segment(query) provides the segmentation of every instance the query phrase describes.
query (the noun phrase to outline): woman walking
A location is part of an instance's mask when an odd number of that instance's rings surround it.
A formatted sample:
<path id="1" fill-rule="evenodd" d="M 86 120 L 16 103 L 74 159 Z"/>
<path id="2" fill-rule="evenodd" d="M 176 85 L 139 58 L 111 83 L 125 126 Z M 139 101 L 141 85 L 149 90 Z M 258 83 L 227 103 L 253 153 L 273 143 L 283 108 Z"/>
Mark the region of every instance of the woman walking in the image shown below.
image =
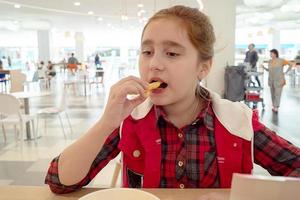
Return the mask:
<path id="1" fill-rule="evenodd" d="M 278 112 L 278 107 L 279 109 L 281 96 L 283 86 L 286 84 L 285 78 L 285 74 L 292 68 L 292 63 L 287 61 L 287 60 L 280 58 L 279 59 L 279 55 L 278 50 L 274 49 L 270 50 L 270 55 L 271 59 L 268 63 L 268 68 L 262 67 L 269 72 L 268 85 L 270 86 L 272 103 L 273 106 L 272 111 L 276 113 Z M 284 72 L 283 69 L 285 65 L 289 65 L 288 71 Z"/>

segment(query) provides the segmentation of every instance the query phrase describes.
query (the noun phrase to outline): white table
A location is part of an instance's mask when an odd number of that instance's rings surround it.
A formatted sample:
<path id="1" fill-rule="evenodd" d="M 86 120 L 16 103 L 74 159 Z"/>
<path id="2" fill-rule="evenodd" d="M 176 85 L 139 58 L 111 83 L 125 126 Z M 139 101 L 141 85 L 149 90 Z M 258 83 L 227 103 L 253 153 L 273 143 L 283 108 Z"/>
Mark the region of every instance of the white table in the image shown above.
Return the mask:
<path id="1" fill-rule="evenodd" d="M 24 108 L 25 114 L 30 114 L 29 103 L 29 98 L 36 97 L 38 97 L 47 96 L 51 94 L 51 92 L 15 92 L 10 94 L 12 95 L 19 99 L 23 99 L 24 101 Z M 32 140 L 30 128 L 30 124 L 28 121 L 26 124 L 26 136 L 28 140 Z"/>

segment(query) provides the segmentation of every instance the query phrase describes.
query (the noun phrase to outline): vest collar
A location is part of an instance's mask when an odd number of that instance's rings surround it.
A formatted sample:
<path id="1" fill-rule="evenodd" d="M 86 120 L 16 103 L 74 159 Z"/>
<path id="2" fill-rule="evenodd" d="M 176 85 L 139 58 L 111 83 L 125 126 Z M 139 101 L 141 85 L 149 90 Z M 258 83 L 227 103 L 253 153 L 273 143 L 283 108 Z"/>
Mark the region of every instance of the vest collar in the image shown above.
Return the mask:
<path id="1" fill-rule="evenodd" d="M 246 140 L 250 141 L 253 137 L 252 116 L 252 110 L 244 104 L 239 102 L 232 102 L 225 99 L 221 99 L 219 95 L 207 89 L 209 92 L 212 99 L 212 107 L 216 117 L 225 128 L 231 133 Z M 153 105 L 149 97 L 145 101 L 135 108 L 131 114 L 131 117 L 136 120 L 144 118 L 150 111 Z"/>

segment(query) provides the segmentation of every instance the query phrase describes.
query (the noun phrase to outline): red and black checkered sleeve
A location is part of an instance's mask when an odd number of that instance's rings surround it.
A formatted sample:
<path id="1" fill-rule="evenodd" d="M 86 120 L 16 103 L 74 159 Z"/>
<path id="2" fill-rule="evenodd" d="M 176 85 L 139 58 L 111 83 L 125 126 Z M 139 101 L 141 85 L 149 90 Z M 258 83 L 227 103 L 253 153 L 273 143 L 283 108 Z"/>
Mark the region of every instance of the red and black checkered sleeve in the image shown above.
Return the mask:
<path id="1" fill-rule="evenodd" d="M 120 140 L 119 133 L 119 129 L 116 129 L 111 135 L 107 138 L 102 148 L 94 160 L 88 173 L 81 181 L 73 185 L 67 186 L 62 184 L 59 179 L 58 172 L 58 168 L 59 156 L 53 159 L 48 170 L 48 172 L 45 179 L 45 183 L 48 184 L 52 192 L 59 194 L 69 193 L 77 190 L 88 184 L 99 172 L 101 170 L 106 166 L 109 161 L 113 159 L 118 155 L 120 151 L 118 148 L 118 144 Z"/>
<path id="2" fill-rule="evenodd" d="M 277 135 L 275 132 L 264 126 L 261 126 L 261 128 L 255 131 L 254 138 L 254 162 L 259 165 L 266 169 L 271 175 L 282 176 L 287 176 L 300 177 L 300 148 L 296 147 L 291 143 L 283 138 Z"/>

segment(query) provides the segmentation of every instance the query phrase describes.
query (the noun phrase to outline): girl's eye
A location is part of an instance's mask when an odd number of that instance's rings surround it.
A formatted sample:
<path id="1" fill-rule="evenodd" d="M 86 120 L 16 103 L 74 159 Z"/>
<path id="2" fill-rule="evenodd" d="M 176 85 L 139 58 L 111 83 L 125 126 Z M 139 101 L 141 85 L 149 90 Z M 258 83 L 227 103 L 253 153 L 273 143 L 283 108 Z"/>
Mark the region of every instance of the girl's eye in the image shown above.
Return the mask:
<path id="1" fill-rule="evenodd" d="M 151 51 L 144 50 L 143 52 L 142 50 L 142 54 L 145 55 L 151 55 Z"/>
<path id="2" fill-rule="evenodd" d="M 174 52 L 167 52 L 167 55 L 170 57 L 175 57 L 179 56 L 179 54 Z"/>

